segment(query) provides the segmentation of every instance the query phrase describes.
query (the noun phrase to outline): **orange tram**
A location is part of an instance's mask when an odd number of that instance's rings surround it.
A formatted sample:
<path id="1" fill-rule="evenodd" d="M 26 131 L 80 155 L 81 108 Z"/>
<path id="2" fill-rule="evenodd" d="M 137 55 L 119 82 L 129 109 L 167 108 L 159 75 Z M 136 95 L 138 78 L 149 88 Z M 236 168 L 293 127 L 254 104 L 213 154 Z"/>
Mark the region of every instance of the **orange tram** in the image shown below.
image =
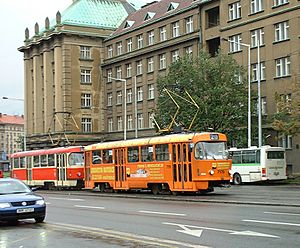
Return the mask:
<path id="1" fill-rule="evenodd" d="M 40 186 L 45 189 L 62 188 L 77 188 L 79 189 L 84 187 L 84 154 L 82 146 L 75 146 L 71 147 L 62 147 L 49 149 L 26 151 L 15 153 L 10 155 L 11 165 L 11 177 L 21 179 L 30 186 Z"/>
<path id="2" fill-rule="evenodd" d="M 227 145 L 227 139 L 225 135 L 220 133 L 183 133 L 163 136 L 111 142 L 107 142 L 90 145 L 85 147 L 85 189 L 92 189 L 97 188 L 100 192 L 111 191 L 125 191 L 135 189 L 149 189 L 155 194 L 160 194 L 168 192 L 175 194 L 182 192 L 198 192 L 203 193 L 213 191 L 214 187 L 220 187 L 229 185 L 231 177 L 231 167 L 232 163 L 228 156 Z"/>

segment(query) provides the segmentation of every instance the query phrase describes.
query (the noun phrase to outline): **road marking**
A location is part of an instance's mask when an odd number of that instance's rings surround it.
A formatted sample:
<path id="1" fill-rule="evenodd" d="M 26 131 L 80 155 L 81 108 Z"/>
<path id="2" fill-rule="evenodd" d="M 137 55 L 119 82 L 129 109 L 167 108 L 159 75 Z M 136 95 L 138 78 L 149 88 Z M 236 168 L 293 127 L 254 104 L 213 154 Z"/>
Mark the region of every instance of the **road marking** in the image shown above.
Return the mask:
<path id="1" fill-rule="evenodd" d="M 76 231 L 81 233 L 84 232 L 97 236 L 104 237 L 102 236 L 118 239 L 130 241 L 139 244 L 143 244 L 152 245 L 156 247 L 166 247 L 173 248 L 177 246 L 183 247 L 198 248 L 208 248 L 207 246 L 197 245 L 173 240 L 163 239 L 147 236 L 136 234 L 117 231 L 102 229 L 104 228 L 98 228 L 71 224 L 61 223 L 57 223 L 47 222 L 46 225 L 56 230 L 59 229 L 63 230 Z"/>
<path id="2" fill-rule="evenodd" d="M 245 222 L 249 222 L 260 223 L 267 224 L 282 225 L 296 226 L 300 226 L 300 224 L 294 223 L 278 222 L 267 221 L 255 220 L 242 220 Z"/>
<path id="3" fill-rule="evenodd" d="M 151 214 L 166 215 L 181 216 L 186 216 L 186 214 L 176 213 L 161 212 L 149 211 L 145 210 L 141 210 L 138 212 L 143 213 Z"/>
<path id="4" fill-rule="evenodd" d="M 232 235 L 254 236 L 273 238 L 280 238 L 280 237 L 272 235 L 261 233 L 250 231 L 249 230 L 243 231 L 238 231 L 222 229 L 199 226 L 196 226 L 180 224 L 175 223 L 163 222 L 162 224 L 177 226 L 178 226 L 185 230 L 178 230 L 176 231 L 195 236 L 196 232 L 191 232 L 196 230 L 192 230 L 189 228 L 195 228 L 201 231 L 201 229 L 214 231 L 225 232 L 226 232 Z M 199 232 L 198 235 L 200 234 L 199 238 L 200 237 L 202 233 Z"/>
<path id="5" fill-rule="evenodd" d="M 300 214 L 290 213 L 275 212 L 263 212 L 266 214 L 281 215 L 297 216 L 300 216 Z"/>
<path id="6" fill-rule="evenodd" d="M 86 201 L 82 199 L 70 198 L 63 198 L 53 197 L 49 197 L 49 199 L 59 200 L 74 201 Z"/>
<path id="7" fill-rule="evenodd" d="M 105 209 L 105 207 L 90 206 L 80 205 L 74 205 L 74 207 L 83 208 L 98 209 Z"/>

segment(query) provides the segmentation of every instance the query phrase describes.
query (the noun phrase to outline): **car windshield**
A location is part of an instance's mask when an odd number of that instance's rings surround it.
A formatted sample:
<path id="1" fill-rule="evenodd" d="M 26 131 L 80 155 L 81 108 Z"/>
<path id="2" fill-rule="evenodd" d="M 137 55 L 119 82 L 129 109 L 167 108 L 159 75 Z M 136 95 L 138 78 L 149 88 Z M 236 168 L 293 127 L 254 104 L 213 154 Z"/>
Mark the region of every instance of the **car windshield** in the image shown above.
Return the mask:
<path id="1" fill-rule="evenodd" d="M 196 159 L 207 160 L 205 159 L 209 160 L 214 159 L 212 160 L 223 159 L 228 159 L 228 153 L 226 147 L 226 143 L 224 142 L 198 142 L 195 147 L 195 157 Z"/>
<path id="2" fill-rule="evenodd" d="M 23 183 L 19 181 L 13 181 L 15 180 L 9 181 L 1 181 L 0 179 L 0 195 L 8 194 L 12 194 L 27 193 L 31 192 L 31 190 Z"/>

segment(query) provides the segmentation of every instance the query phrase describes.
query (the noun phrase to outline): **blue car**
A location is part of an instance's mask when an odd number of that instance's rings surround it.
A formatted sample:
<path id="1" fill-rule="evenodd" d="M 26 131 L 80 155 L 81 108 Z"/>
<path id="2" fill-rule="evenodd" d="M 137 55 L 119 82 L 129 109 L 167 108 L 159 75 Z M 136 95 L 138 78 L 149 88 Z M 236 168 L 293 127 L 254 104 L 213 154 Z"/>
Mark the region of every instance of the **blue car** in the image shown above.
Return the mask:
<path id="1" fill-rule="evenodd" d="M 0 179 L 0 221 L 7 221 L 11 223 L 15 223 L 21 219 L 29 219 L 31 218 L 35 219 L 36 223 L 40 223 L 44 221 L 46 213 L 46 205 L 44 200 L 42 196 L 37 195 L 25 184 L 21 181 L 17 179 L 8 178 Z"/>

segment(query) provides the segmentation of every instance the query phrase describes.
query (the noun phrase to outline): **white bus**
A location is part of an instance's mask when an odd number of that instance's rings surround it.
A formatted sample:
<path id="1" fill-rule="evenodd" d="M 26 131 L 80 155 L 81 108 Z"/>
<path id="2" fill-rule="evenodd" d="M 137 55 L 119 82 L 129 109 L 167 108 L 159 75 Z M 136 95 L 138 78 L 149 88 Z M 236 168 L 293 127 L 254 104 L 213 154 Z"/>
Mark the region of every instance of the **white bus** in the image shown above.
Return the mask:
<path id="1" fill-rule="evenodd" d="M 230 148 L 229 151 L 232 158 L 232 171 L 233 175 L 232 182 L 233 184 L 238 185 L 245 182 L 255 182 L 271 180 L 283 180 L 287 178 L 286 171 L 287 167 L 286 162 L 286 156 L 285 149 L 281 147 L 263 146 L 259 148 L 255 147 L 247 148 Z"/>

